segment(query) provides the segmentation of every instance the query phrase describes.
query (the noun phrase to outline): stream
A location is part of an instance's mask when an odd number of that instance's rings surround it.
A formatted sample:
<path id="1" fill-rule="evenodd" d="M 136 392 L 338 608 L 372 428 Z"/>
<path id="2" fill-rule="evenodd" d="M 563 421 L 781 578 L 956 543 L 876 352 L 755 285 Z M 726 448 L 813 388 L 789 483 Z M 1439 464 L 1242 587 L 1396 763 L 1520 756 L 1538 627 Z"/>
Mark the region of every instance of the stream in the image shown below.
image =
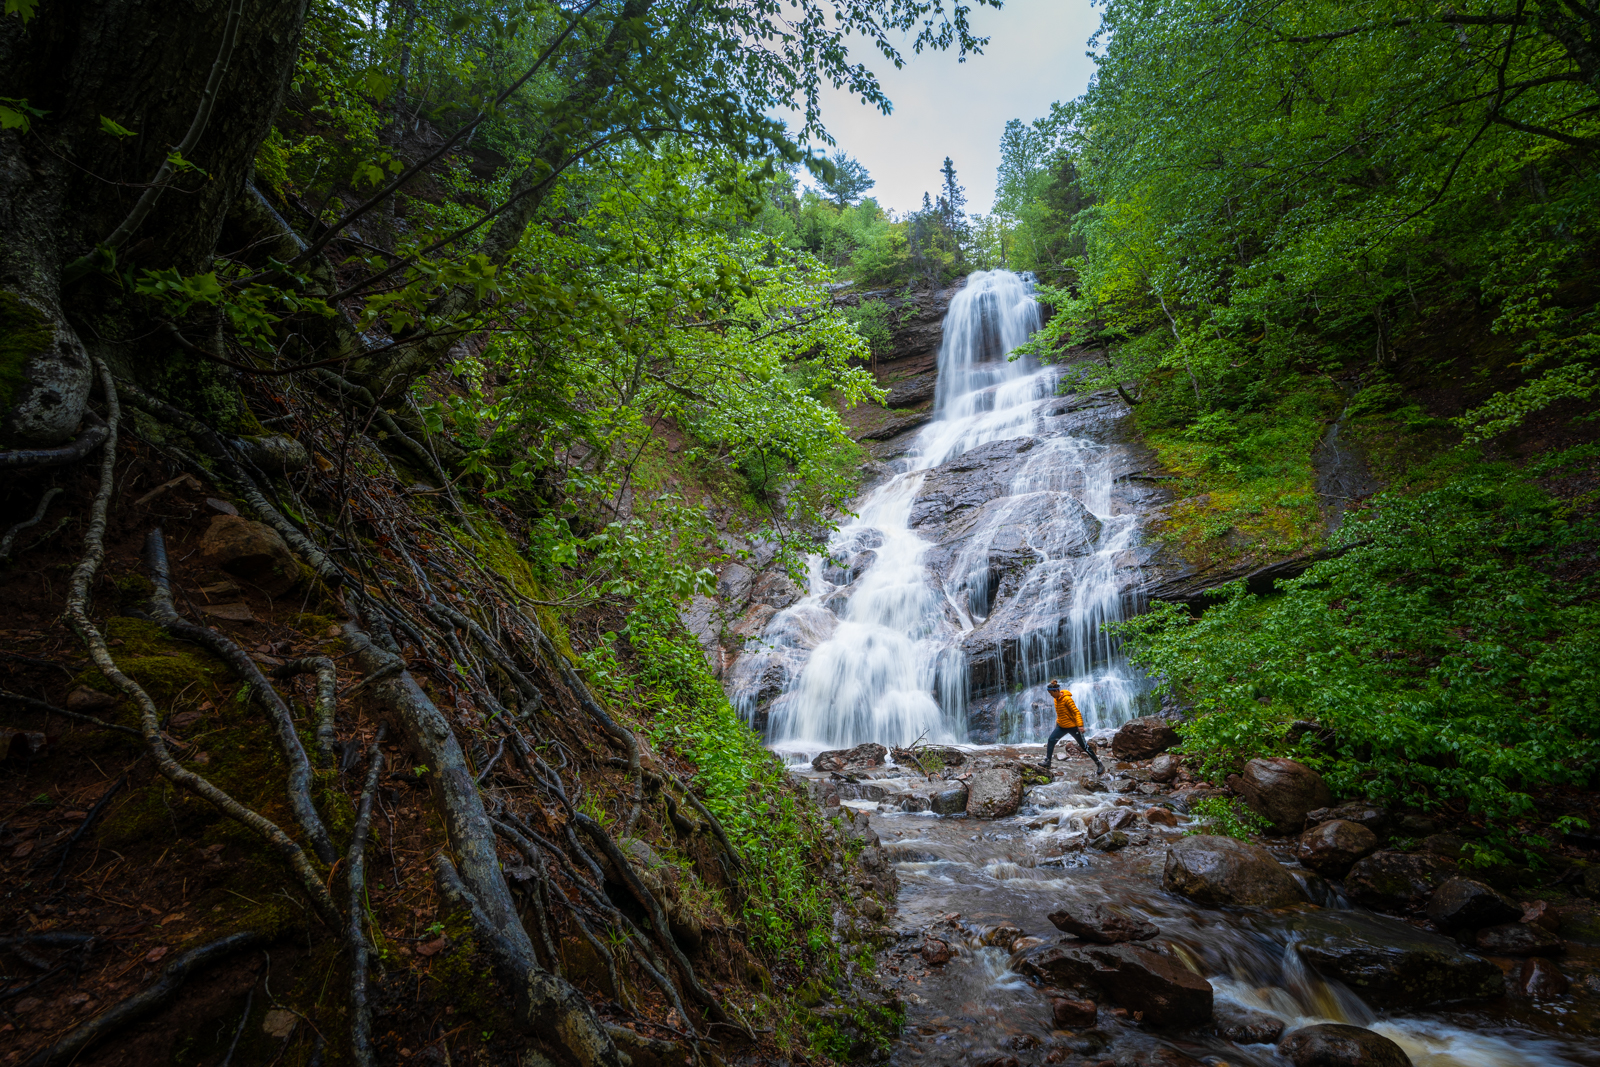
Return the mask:
<path id="1" fill-rule="evenodd" d="M 1041 321 L 1027 278 L 997 270 L 974 274 L 951 302 L 940 355 L 934 419 L 910 439 L 810 568 L 808 587 L 747 643 L 728 684 L 735 702 L 799 777 L 829 779 L 808 764 L 816 752 L 872 742 L 893 747 L 918 740 L 958 746 L 974 759 L 1042 761 L 1041 739 L 1054 721 L 1042 686 L 1054 676 L 1070 687 L 1094 738 L 1145 711 L 1145 682 L 1100 627 L 1140 610 L 1140 513 L 1150 500 L 1126 479 L 1134 465 L 1116 427 L 1128 412 L 1111 398 L 1057 396 L 1062 370 L 1008 357 Z M 1206 908 L 1161 889 L 1167 846 L 1193 828 L 1181 805 L 1089 781 L 1090 765 L 1068 740 L 1067 765 L 1051 785 L 1030 787 L 1016 816 L 991 820 L 899 810 L 853 785 L 844 804 L 870 823 L 899 879 L 897 942 L 880 954 L 880 972 L 907 1007 L 906 1025 L 888 1060 L 897 1064 L 1020 1067 L 1025 1064 L 1116 1065 L 1288 1065 L 1273 1043 L 1229 1040 L 1213 1024 L 1172 1032 L 1149 1026 L 1111 1003 L 1100 1003 L 1094 1020 L 1057 1025 L 1048 991 L 1019 971 L 997 928 L 1009 924 L 1048 945 L 1062 937 L 1046 916 L 1065 902 L 1099 903 L 1160 928 L 1150 945 L 1208 981 L 1219 1012 L 1259 1012 L 1290 1030 L 1321 1021 L 1369 1027 L 1398 1043 L 1417 1067 L 1520 1067 L 1597 1064 L 1595 992 L 1537 1000 L 1512 995 L 1472 1007 L 1392 1011 L 1311 970 L 1294 947 L 1309 916 L 1337 915 L 1377 937 L 1405 935 L 1399 921 L 1352 908 L 1279 848 L 1279 856 L 1317 904 L 1286 908 Z M 1108 853 L 1085 849 L 1087 823 L 1121 808 L 1136 814 L 1128 847 Z M 1561 968 L 1593 973 L 1600 949 L 1573 941 Z M 947 962 L 929 962 L 921 951 L 934 936 L 955 952 Z M 906 774 L 891 765 L 865 777 L 890 790 Z M 1108 777 L 1128 779 L 1135 768 L 1123 762 Z M 1522 961 L 1494 961 L 1510 974 Z M 761 679 L 784 678 L 774 694 Z"/>

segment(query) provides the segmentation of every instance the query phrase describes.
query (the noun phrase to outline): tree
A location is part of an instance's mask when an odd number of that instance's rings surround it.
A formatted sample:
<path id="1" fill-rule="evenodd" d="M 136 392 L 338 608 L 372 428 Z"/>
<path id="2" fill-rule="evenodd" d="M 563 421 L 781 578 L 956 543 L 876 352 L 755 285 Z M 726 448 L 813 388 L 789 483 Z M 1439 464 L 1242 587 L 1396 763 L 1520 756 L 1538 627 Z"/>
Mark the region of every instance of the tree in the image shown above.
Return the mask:
<path id="1" fill-rule="evenodd" d="M 960 237 L 965 234 L 966 226 L 965 207 L 967 203 L 964 189 L 958 182 L 952 158 L 946 157 L 941 168 L 941 193 L 939 197 L 939 212 L 945 228 L 953 235 Z"/>
<path id="2" fill-rule="evenodd" d="M 817 177 L 819 187 L 840 209 L 853 204 L 875 185 L 866 168 L 857 160 L 840 151 L 831 156 L 828 169 Z"/>

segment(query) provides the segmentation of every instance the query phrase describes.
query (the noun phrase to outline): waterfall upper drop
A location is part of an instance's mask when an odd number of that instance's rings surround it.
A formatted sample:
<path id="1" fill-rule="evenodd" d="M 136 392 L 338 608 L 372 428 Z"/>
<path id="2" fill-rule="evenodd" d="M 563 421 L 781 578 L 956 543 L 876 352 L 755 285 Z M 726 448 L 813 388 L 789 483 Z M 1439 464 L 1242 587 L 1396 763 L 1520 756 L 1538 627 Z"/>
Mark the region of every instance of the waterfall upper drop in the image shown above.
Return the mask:
<path id="1" fill-rule="evenodd" d="M 811 559 L 808 595 L 771 618 L 760 638 L 749 641 L 729 680 L 736 704 L 755 723 L 764 717 L 769 744 L 792 749 L 839 748 L 868 741 L 904 745 L 922 737 L 939 742 L 1040 738 L 1054 719 L 1042 685 L 1054 676 L 1069 684 L 1091 731 L 1131 718 L 1141 685 L 1101 626 L 1135 609 L 1137 516 L 1114 494 L 1115 467 L 1126 458 L 1094 430 L 1125 414 L 1113 406 L 1064 400 L 1056 395 L 1061 370 L 1011 355 L 1041 324 L 1029 280 L 1009 271 L 973 273 L 949 304 L 940 352 L 934 418 L 891 463 L 894 475 L 858 500 L 858 514 L 833 535 L 827 556 Z"/>

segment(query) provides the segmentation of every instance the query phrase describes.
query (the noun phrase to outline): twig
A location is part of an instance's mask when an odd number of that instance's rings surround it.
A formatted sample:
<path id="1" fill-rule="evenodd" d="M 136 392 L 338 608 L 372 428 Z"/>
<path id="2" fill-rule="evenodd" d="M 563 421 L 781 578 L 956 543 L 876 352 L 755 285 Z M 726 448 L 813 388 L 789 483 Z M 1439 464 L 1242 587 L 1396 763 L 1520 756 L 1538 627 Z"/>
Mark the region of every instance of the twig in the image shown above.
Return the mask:
<path id="1" fill-rule="evenodd" d="M 258 931 L 245 931 L 228 935 L 184 953 L 165 966 L 161 976 L 154 984 L 114 1005 L 102 1014 L 75 1028 L 53 1046 L 36 1053 L 23 1067 L 45 1067 L 49 1064 L 71 1060 L 81 1051 L 96 1041 L 157 1010 L 173 998 L 192 970 L 239 951 L 265 943 L 267 935 Z"/>
<path id="2" fill-rule="evenodd" d="M 21 704 L 39 712 L 56 715 L 136 737 L 144 736 L 138 729 L 107 722 L 96 717 L 60 708 L 47 702 L 0 689 L 0 700 Z"/>
<path id="3" fill-rule="evenodd" d="M 61 856 L 48 886 L 53 889 L 59 885 L 65 865 L 74 846 L 95 822 L 110 800 L 126 782 L 128 776 L 126 771 L 102 794 L 89 811 L 77 829 L 64 845 Z"/>
<path id="4" fill-rule="evenodd" d="M 44 516 L 51 501 L 64 490 L 59 487 L 52 487 L 45 492 L 32 517 L 12 526 L 0 540 L 0 560 L 9 557 L 12 544 L 19 533 L 40 523 Z"/>
<path id="5" fill-rule="evenodd" d="M 243 1013 L 227 1052 L 217 1067 L 229 1067 L 240 1039 L 248 1022 L 253 1004 L 254 984 L 248 990 Z"/>
<path id="6" fill-rule="evenodd" d="M 386 730 L 386 723 L 380 723 L 369 751 L 369 768 L 358 806 L 356 821 L 347 855 L 346 872 L 348 891 L 348 913 L 347 942 L 351 955 L 351 998 L 352 1012 L 351 1035 L 352 1061 L 359 1067 L 370 1067 L 372 1060 L 371 1035 L 371 1013 L 367 995 L 368 945 L 365 930 L 365 854 L 375 790 L 385 761 L 381 746 Z"/>
<path id="7" fill-rule="evenodd" d="M 224 662 L 244 681 L 251 694 L 272 720 L 281 750 L 289 767 L 288 792 L 290 807 L 318 857 L 323 863 L 332 864 L 338 855 L 310 794 L 313 773 L 295 727 L 292 715 L 280 696 L 261 673 L 255 662 L 236 644 L 221 632 L 186 621 L 178 615 L 172 600 L 167 558 L 161 527 L 154 527 L 146 538 L 146 561 L 155 590 L 149 602 L 153 617 L 171 635 L 205 648 Z"/>

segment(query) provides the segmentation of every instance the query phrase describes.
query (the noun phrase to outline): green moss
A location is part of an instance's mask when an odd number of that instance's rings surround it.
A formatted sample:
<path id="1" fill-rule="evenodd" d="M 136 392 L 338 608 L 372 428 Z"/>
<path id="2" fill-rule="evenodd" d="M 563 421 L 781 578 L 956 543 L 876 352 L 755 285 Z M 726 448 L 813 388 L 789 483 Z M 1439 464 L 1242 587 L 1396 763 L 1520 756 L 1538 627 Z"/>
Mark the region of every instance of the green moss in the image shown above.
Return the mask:
<path id="1" fill-rule="evenodd" d="M 37 353 L 49 349 L 54 342 L 55 330 L 44 315 L 11 293 L 0 291 L 0 410 L 10 409 L 19 391 L 27 382 L 25 371 L 28 360 Z"/>
<path id="2" fill-rule="evenodd" d="M 159 709 L 166 713 L 178 705 L 190 706 L 200 702 L 214 691 L 218 684 L 229 677 L 229 670 L 213 657 L 194 646 L 172 639 L 155 623 L 118 615 L 107 621 L 105 632 L 118 667 L 147 691 Z M 92 669 L 75 679 L 79 684 L 103 691 L 114 692 L 114 687 L 98 670 Z"/>

